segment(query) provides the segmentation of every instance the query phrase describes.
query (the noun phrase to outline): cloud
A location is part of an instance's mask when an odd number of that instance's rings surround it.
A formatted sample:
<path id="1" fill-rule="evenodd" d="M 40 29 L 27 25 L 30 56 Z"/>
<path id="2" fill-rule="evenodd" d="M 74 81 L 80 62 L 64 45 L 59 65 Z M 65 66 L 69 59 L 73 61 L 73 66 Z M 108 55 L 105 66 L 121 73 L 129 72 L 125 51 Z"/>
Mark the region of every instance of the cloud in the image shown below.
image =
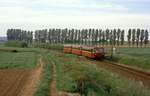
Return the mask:
<path id="1" fill-rule="evenodd" d="M 104 1 L 96 0 L 48 0 L 1 0 L 0 3 L 0 14 L 1 12 L 0 19 L 0 35 L 4 35 L 7 29 L 12 27 L 15 28 L 21 28 L 29 30 L 34 30 L 38 28 L 46 28 L 55 27 L 62 28 L 66 27 L 73 28 L 71 27 L 80 28 L 91 28 L 89 27 L 96 28 L 107 28 L 105 27 L 114 28 L 120 27 L 124 28 L 131 27 L 135 27 L 148 28 L 150 25 L 149 20 L 150 22 L 150 13 L 146 14 L 139 12 L 138 13 L 139 9 L 137 10 L 129 6 L 129 8 L 127 2 L 142 2 L 141 0 L 129 0 L 125 1 L 121 0 L 102 0 Z M 149 2 L 149 0 L 144 0 L 143 2 Z M 112 2 L 107 2 L 110 1 Z M 144 9 L 147 10 L 149 9 Z M 132 12 L 135 11 L 134 13 Z"/>

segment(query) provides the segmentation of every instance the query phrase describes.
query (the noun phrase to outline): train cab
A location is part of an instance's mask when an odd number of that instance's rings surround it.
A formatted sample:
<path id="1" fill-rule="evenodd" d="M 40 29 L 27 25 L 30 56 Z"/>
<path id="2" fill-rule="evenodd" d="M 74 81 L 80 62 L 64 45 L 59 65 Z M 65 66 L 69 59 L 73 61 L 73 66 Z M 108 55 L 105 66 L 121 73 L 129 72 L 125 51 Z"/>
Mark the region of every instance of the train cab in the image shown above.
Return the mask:
<path id="1" fill-rule="evenodd" d="M 104 49 L 103 47 L 94 47 L 93 50 L 94 57 L 95 59 L 99 59 L 104 58 L 105 54 Z"/>

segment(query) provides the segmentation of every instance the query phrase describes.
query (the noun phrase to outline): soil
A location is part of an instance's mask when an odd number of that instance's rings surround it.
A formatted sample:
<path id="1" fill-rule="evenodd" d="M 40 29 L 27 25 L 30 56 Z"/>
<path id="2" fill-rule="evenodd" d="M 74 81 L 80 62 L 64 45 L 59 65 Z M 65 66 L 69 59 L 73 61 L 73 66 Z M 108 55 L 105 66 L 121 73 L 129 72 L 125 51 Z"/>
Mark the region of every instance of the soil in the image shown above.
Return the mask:
<path id="1" fill-rule="evenodd" d="M 52 65 L 52 79 L 50 87 L 50 93 L 51 95 L 49 96 L 58 96 L 58 94 L 56 86 L 57 81 L 56 78 L 57 77 L 56 72 L 56 66 L 54 62 Z"/>
<path id="2" fill-rule="evenodd" d="M 27 70 L 19 69 L 6 69 L 0 70 L 0 96 L 32 96 L 36 88 L 36 86 L 42 70 L 43 63 L 40 58 L 38 63 L 38 67 L 34 69 Z"/>
<path id="3" fill-rule="evenodd" d="M 83 56 L 80 56 L 79 60 L 82 61 L 87 61 L 87 58 Z"/>
<path id="4" fill-rule="evenodd" d="M 72 61 L 68 58 L 63 57 L 63 61 L 65 62 Z"/>

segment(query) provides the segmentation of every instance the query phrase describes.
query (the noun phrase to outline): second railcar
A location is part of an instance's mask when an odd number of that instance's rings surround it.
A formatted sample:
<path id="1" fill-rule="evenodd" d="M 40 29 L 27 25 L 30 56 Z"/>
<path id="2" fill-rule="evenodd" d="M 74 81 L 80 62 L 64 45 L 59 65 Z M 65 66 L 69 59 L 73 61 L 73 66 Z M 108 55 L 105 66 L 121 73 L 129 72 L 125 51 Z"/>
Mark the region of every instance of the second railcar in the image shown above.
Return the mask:
<path id="1" fill-rule="evenodd" d="M 82 48 L 80 47 L 72 47 L 72 54 L 81 55 L 82 55 Z"/>

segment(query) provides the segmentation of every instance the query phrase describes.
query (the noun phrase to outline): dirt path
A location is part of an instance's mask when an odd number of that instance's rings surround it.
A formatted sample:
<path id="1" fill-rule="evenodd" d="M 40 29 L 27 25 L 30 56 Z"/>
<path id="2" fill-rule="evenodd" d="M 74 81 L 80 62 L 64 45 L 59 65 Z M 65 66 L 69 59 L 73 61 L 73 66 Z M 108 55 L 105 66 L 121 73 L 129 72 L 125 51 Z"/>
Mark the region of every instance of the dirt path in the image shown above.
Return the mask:
<path id="1" fill-rule="evenodd" d="M 41 59 L 39 59 L 38 62 L 38 66 L 37 68 L 33 70 L 29 70 L 15 69 L 8 69 L 0 70 L 0 96 L 32 96 L 36 88 L 37 83 L 39 78 L 40 78 L 40 75 L 42 71 L 43 63 Z"/>
<path id="2" fill-rule="evenodd" d="M 58 96 L 56 85 L 57 82 L 56 77 L 57 77 L 56 72 L 56 66 L 54 62 L 52 62 L 52 79 L 50 87 L 50 92 L 51 96 Z"/>

